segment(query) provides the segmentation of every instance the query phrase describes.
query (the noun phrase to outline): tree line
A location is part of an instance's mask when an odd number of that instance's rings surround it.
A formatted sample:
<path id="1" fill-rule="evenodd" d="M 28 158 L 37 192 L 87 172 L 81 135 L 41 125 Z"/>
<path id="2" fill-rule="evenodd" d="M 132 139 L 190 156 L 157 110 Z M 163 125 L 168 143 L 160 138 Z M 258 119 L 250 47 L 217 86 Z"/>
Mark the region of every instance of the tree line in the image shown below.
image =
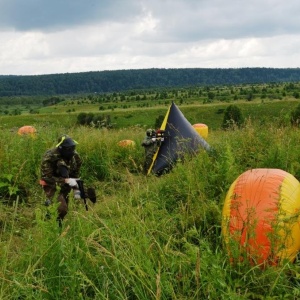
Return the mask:
<path id="1" fill-rule="evenodd" d="M 300 82 L 300 68 L 233 68 L 223 69 L 193 68 L 171 69 L 154 69 L 123 70 L 109 71 L 101 71 L 74 73 L 70 73 L 43 75 L 30 75 L 22 76 L 10 75 L 0 76 L 0 97 L 25 96 L 46 96 L 84 94 L 90 93 L 97 94 L 130 91 L 135 90 L 161 88 L 189 87 L 196 86 L 230 85 L 290 82 Z"/>
<path id="2" fill-rule="evenodd" d="M 250 101 L 259 100 L 262 102 L 275 100 L 294 99 L 300 99 L 300 81 L 298 82 L 266 83 L 260 84 L 223 85 L 209 86 L 179 87 L 169 88 L 143 89 L 109 93 L 94 93 L 66 95 L 14 96 L 5 96 L 0 97 L 0 115 L 16 115 L 24 113 L 38 114 L 41 108 L 49 106 L 54 106 L 59 104 L 66 107 L 66 112 L 73 112 L 77 110 L 81 111 L 81 106 L 92 105 L 99 105 L 99 111 L 113 110 L 117 108 L 121 109 L 134 108 L 141 108 L 152 107 L 158 105 L 168 105 L 171 101 L 175 101 L 179 104 L 208 103 L 213 103 L 243 101 Z"/>

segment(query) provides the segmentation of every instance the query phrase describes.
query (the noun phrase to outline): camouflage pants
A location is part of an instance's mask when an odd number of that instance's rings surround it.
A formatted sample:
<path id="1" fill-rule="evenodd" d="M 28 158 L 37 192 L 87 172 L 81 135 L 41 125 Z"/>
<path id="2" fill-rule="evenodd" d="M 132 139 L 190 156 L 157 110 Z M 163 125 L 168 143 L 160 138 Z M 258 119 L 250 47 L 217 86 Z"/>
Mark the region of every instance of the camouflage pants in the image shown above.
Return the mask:
<path id="1" fill-rule="evenodd" d="M 155 153 L 155 151 L 150 152 L 150 151 L 146 154 L 143 166 L 143 173 L 147 175 L 149 169 L 151 165 L 153 160 L 153 156 Z"/>
<path id="2" fill-rule="evenodd" d="M 67 185 L 64 185 L 59 192 L 58 196 L 57 197 L 57 201 L 59 202 L 58 211 L 58 218 L 59 220 L 63 220 L 68 211 L 69 194 L 72 188 Z M 52 201 L 56 192 L 56 186 L 46 185 L 42 187 L 44 188 L 43 189 L 47 198 L 48 199 Z"/>

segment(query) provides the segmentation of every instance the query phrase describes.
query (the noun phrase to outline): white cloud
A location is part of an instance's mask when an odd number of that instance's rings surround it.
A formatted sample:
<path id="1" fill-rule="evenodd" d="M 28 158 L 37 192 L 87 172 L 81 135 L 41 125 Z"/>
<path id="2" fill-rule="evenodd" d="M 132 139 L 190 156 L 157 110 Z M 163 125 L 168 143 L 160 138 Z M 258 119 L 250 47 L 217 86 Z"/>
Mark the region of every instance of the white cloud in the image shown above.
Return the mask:
<path id="1" fill-rule="evenodd" d="M 284 2 L 277 0 L 253 0 L 246 2 L 242 0 L 104 0 L 67 0 L 63 1 L 57 0 L 50 1 L 42 0 L 0 0 L 0 74 L 41 74 L 125 69 L 202 67 L 217 68 L 242 67 L 299 67 L 300 56 L 298 52 L 300 41 L 300 23 L 298 15 L 300 2 L 293 0 Z"/>

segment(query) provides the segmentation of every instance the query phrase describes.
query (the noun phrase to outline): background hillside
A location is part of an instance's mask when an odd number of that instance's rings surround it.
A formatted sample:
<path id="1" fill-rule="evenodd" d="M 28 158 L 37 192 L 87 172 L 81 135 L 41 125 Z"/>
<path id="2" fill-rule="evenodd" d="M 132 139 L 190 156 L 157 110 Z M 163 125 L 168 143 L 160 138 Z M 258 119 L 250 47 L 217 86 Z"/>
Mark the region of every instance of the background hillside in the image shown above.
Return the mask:
<path id="1" fill-rule="evenodd" d="M 188 68 L 184 69 L 149 69 L 127 70 L 89 72 L 44 75 L 26 76 L 0 76 L 0 96 L 53 95 L 63 95 L 85 93 L 99 93 L 118 92 L 141 89 L 165 88 L 195 86 L 226 85 L 264 83 L 295 82 L 300 81 L 300 68 L 294 68 L 281 69 L 271 68 L 255 68 L 223 69 Z"/>

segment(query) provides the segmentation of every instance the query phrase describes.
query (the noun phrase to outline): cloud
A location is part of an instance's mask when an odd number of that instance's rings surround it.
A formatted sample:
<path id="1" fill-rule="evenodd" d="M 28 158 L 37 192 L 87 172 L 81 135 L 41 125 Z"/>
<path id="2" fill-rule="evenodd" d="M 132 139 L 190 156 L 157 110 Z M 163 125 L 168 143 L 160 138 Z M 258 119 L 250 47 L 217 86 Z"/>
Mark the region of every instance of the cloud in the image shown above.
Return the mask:
<path id="1" fill-rule="evenodd" d="M 0 0 L 0 66 L 1 74 L 41 74 L 105 70 L 155 68 L 209 67 L 213 68 L 234 67 L 296 67 L 300 57 L 298 53 L 300 36 L 300 22 L 297 14 L 300 9 L 300 2 L 293 0 L 284 2 L 276 0 L 253 0 L 249 1 L 237 0 L 78 0 Z"/>
<path id="2" fill-rule="evenodd" d="M 1 7 L 0 14 L 0 27 L 5 28 L 10 28 L 19 31 L 35 30 L 42 31 L 52 31 L 63 30 L 70 27 L 101 22 L 114 21 L 122 22 L 129 21 L 140 9 L 139 1 L 107 0 L 50 0 L 0 0 Z"/>

